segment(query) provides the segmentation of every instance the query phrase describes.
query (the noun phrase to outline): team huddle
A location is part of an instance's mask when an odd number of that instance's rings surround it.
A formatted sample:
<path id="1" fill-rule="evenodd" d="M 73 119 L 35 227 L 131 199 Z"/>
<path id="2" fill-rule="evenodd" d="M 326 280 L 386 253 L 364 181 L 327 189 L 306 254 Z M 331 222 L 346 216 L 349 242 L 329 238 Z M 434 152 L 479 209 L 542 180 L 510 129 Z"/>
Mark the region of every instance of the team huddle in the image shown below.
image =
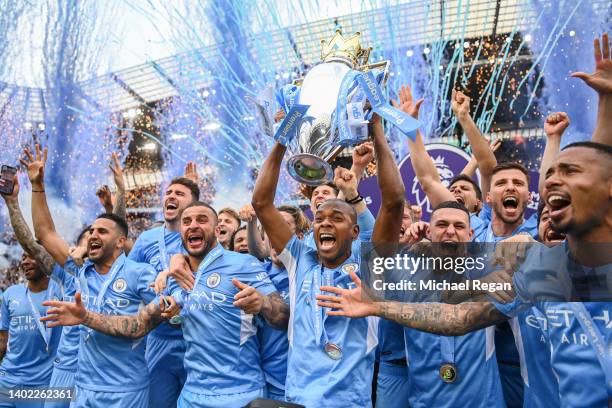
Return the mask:
<path id="1" fill-rule="evenodd" d="M 405 198 L 405 188 L 380 117 L 374 114 L 368 126 L 370 141 L 354 148 L 351 169 L 336 167 L 333 181 L 304 191 L 310 201 L 312 222 L 300 208 L 274 203 L 286 147 L 276 142 L 259 172 L 250 202 L 238 211 L 228 208 L 218 210 L 203 201 L 190 164 L 184 176 L 170 180 L 162 198 L 164 222 L 142 233 L 133 243 L 128 237 L 122 167 L 114 154 L 111 166 L 117 188 L 116 201 L 71 243 L 58 234 L 45 196 L 46 149 L 25 150 L 21 162 L 32 186 L 32 234 L 19 208 L 17 176 L 12 194 L 3 196 L 16 237 L 25 251 L 20 266 L 27 282 L 9 287 L 0 297 L 0 407 L 243 407 L 262 397 L 275 406 L 336 407 L 607 407 L 612 399 L 611 253 L 604 245 L 612 242 L 612 65 L 608 35 L 595 40 L 595 73 L 573 73 L 599 94 L 597 124 L 591 140 L 559 147 L 570 118 L 563 112 L 550 113 L 544 125 L 547 141 L 540 165 L 540 204 L 536 215 L 525 219 L 525 210 L 530 201 L 529 173 L 520 163 L 497 161 L 492 144 L 482 135 L 470 114 L 470 99 L 459 91 L 452 91 L 451 107 L 470 144 L 474 159 L 446 188 L 419 132 L 407 140 L 413 170 L 434 211 L 426 223 Z M 482 279 L 490 284 L 505 283 L 512 289 L 461 294 L 445 291 L 435 298 L 416 291 L 400 296 L 376 296 L 366 281 L 365 246 L 386 257 L 438 247 L 449 257 L 462 256 L 467 243 L 493 244 L 500 268 Z M 575 289 L 564 302 L 534 293 L 534 280 L 546 281 L 549 272 L 564 273 Z M 381 198 L 379 213 L 372 215 L 358 189 L 364 170 L 374 159 Z M 417 119 L 423 100 L 414 101 L 409 87 L 401 87 L 395 107 Z M 414 281 L 439 277 L 436 268 L 421 267 L 409 274 L 396 270 L 384 279 Z M 24 390 L 70 390 L 70 395 L 30 400 L 18 393 Z M 460 274 L 465 281 L 475 278 L 473 269 Z M 478 169 L 480 184 L 472 178 Z"/>

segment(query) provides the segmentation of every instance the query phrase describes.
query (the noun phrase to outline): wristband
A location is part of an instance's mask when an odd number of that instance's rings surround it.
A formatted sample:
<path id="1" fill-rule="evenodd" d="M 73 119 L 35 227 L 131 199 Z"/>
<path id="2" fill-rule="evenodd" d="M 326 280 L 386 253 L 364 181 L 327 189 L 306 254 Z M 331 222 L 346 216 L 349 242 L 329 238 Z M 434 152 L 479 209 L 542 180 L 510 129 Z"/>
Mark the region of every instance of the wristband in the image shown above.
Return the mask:
<path id="1" fill-rule="evenodd" d="M 352 204 L 356 204 L 364 200 L 364 198 L 360 195 L 358 194 L 357 196 L 351 199 L 346 199 L 345 201 L 349 204 L 354 205 Z"/>
<path id="2" fill-rule="evenodd" d="M 43 189 L 41 190 L 31 190 L 32 193 L 43 193 L 46 191 Z"/>

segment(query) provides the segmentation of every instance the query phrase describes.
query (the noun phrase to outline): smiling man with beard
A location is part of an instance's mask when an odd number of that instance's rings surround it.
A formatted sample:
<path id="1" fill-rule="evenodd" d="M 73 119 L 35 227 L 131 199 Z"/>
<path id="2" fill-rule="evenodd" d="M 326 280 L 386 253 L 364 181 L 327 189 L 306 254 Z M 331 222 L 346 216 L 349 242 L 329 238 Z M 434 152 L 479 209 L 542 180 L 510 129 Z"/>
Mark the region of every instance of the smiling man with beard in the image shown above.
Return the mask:
<path id="1" fill-rule="evenodd" d="M 496 242 L 504 238 L 520 233 L 526 233 L 535 237 L 538 232 L 534 217 L 525 222 L 524 217 L 525 210 L 531 198 L 529 187 L 529 173 L 521 164 L 510 162 L 498 164 L 493 170 L 490 189 L 486 197 L 486 204 L 481 212 L 480 217 L 484 224 L 473 240 L 480 242 Z"/>
<path id="2" fill-rule="evenodd" d="M 286 148 L 277 142 L 272 149 L 259 174 L 253 194 L 252 204 L 273 246 L 288 271 L 291 316 L 289 323 L 289 356 L 285 389 L 286 400 L 312 407 L 371 406 L 371 388 L 378 323 L 377 319 L 364 319 L 326 318 L 323 309 L 317 307 L 315 298 L 324 284 L 345 287 L 351 284 L 348 272 L 359 270 L 360 253 L 352 251 L 352 244 L 359 236 L 356 211 L 346 201 L 335 199 L 326 200 L 318 206 L 313 220 L 315 250 L 297 238 L 273 204 L 282 161 Z M 381 189 L 382 203 L 372 236 L 373 243 L 398 243 L 404 200 L 404 189 L 400 174 L 386 140 L 380 119 L 375 114 L 370 127 L 378 162 L 378 179 Z"/>
<path id="3" fill-rule="evenodd" d="M 381 407 L 505 407 L 494 348 L 492 347 L 493 337 L 493 328 L 483 329 L 459 336 L 442 336 L 421 331 L 403 325 L 404 355 L 409 363 L 405 368 L 409 380 L 404 393 L 396 393 L 396 400 L 389 396 Z M 446 201 L 433 210 L 426 236 L 431 242 L 418 243 L 408 249 L 408 253 L 415 257 L 424 256 L 446 258 L 460 258 L 469 256 L 467 245 L 473 235 L 469 213 L 463 205 L 455 201 Z M 412 281 L 418 289 L 421 283 L 435 282 L 460 283 L 463 276 L 470 278 L 470 269 L 459 275 L 453 270 L 439 270 L 420 268 L 416 270 L 394 270 L 386 272 L 384 276 L 385 282 Z M 386 291 L 384 299 L 405 302 L 439 302 L 444 294 L 440 291 L 426 290 Z M 324 295 L 317 298 L 321 307 L 334 308 L 340 297 Z M 324 291 L 341 294 L 344 289 L 323 287 Z M 399 399 L 403 394 L 407 399 Z"/>
<path id="4" fill-rule="evenodd" d="M 534 306 L 544 315 L 551 355 L 551 367 L 559 383 L 558 396 L 562 407 L 607 407 L 612 395 L 612 384 L 608 346 L 612 330 L 610 315 L 610 286 L 606 288 L 606 297 L 598 302 L 575 302 L 578 293 L 572 293 L 571 301 L 552 301 L 532 290 L 532 282 L 554 283 L 580 280 L 586 276 L 608 278 L 612 272 L 611 252 L 608 247 L 612 241 L 612 147 L 600 143 L 582 142 L 567 146 L 559 155 L 547 172 L 543 197 L 549 209 L 553 228 L 567 236 L 566 242 L 549 248 L 541 245 L 534 246 L 513 279 L 517 295 L 511 303 L 475 302 L 452 305 L 438 303 L 416 304 L 393 302 L 373 302 L 362 289 L 358 281 L 356 289 L 339 291 L 332 314 L 359 318 L 372 315 L 383 317 L 418 330 L 445 335 L 460 335 L 505 321 Z"/>
<path id="5" fill-rule="evenodd" d="M 176 302 L 182 309 L 181 314 L 183 321 L 181 326 L 186 344 L 186 349 L 184 362 L 187 378 L 177 403 L 178 407 L 240 407 L 255 399 L 264 395 L 265 380 L 261 367 L 256 331 L 253 321 L 253 313 L 260 313 L 272 327 L 285 328 L 288 320 L 288 307 L 275 290 L 260 262 L 251 256 L 225 250 L 217 241 L 214 233 L 217 223 L 217 215 L 213 208 L 202 202 L 196 201 L 186 206 L 181 217 L 181 240 L 187 252 L 188 269 L 197 273 L 192 291 L 183 291 L 174 281 L 170 282 L 168 290 L 173 296 L 153 301 L 134 315 L 110 316 L 85 309 L 78 296 L 78 303 L 54 302 L 49 319 L 65 325 L 83 324 L 95 330 L 114 336 L 136 339 L 142 337 L 159 325 L 166 315 L 177 310 Z M 256 306 L 246 311 L 240 309 L 244 302 Z M 129 403 L 109 406 L 135 406 Z M 167 311 L 163 300 L 170 302 Z M 117 337 L 116 341 L 128 341 Z"/>
<path id="6" fill-rule="evenodd" d="M 79 272 L 77 282 L 79 290 L 75 296 L 76 304 L 84 309 L 81 297 L 89 310 L 97 312 L 99 316 L 119 315 L 124 316 L 136 313 L 143 302 L 146 304 L 156 297 L 150 285 L 155 279 L 156 273 L 152 266 L 128 259 L 124 253 L 124 246 L 127 238 L 128 228 L 124 220 L 113 214 L 101 214 L 92 224 L 88 241 L 88 259 Z M 78 371 L 76 381 L 76 399 L 73 403 L 75 407 L 117 407 L 121 406 L 140 407 L 149 407 L 149 378 L 145 357 L 145 343 L 139 340 L 113 337 L 92 326 L 92 328 L 82 328 L 78 356 Z M 68 325 L 60 319 L 62 307 L 75 304 L 68 302 L 46 302 L 42 305 L 50 306 L 45 317 L 40 320 L 51 322 L 47 327 L 54 327 L 61 324 Z M 74 324 L 88 324 L 88 320 Z"/>
<path id="7" fill-rule="evenodd" d="M 186 177 L 180 177 L 172 180 L 166 190 L 162 199 L 163 206 L 164 224 L 144 232 L 139 236 L 129 254 L 129 259 L 150 264 L 154 267 L 158 274 L 169 268 L 169 261 L 172 255 L 185 252 L 181 244 L 180 227 L 180 221 L 182 212 L 187 205 L 199 199 L 200 192 L 196 183 Z M 186 374 L 183 364 L 185 349 L 185 345 L 180 327 L 164 322 L 147 337 L 146 358 L 151 379 L 150 386 L 150 407 L 155 408 L 167 408 L 175 405 L 186 378 Z"/>

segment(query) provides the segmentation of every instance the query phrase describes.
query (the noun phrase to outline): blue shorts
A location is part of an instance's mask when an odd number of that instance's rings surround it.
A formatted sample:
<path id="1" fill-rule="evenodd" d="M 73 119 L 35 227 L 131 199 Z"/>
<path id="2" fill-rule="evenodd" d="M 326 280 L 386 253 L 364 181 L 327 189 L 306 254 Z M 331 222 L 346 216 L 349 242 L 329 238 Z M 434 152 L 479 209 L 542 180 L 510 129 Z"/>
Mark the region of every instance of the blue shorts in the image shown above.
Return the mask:
<path id="1" fill-rule="evenodd" d="M 183 390 L 180 395 L 177 406 L 180 408 L 215 408 L 244 407 L 250 402 L 258 398 L 263 398 L 265 389 L 260 389 L 243 393 L 219 395 L 196 394 L 189 391 Z"/>
<path id="2" fill-rule="evenodd" d="M 77 384 L 75 391 L 76 397 L 69 407 L 74 408 L 122 408 L 126 407 L 135 408 L 147 408 L 149 401 L 148 395 L 149 389 L 145 388 L 137 391 L 127 392 L 103 392 L 80 388 Z"/>
<path id="3" fill-rule="evenodd" d="M 50 382 L 49 387 L 66 388 L 70 388 L 74 390 L 75 383 L 76 367 L 69 369 L 60 368 L 56 366 L 54 366 Z M 44 407 L 47 408 L 69 408 L 70 404 L 70 399 L 65 401 L 49 401 L 45 402 Z"/>
<path id="4" fill-rule="evenodd" d="M 150 379 L 149 395 L 151 408 L 168 408 L 175 407 L 180 393 L 186 380 L 186 373 L 183 362 L 186 346 L 183 338 L 167 337 L 158 336 L 151 332 L 147 338 L 145 357 L 147 363 Z"/>
<path id="5" fill-rule="evenodd" d="M 377 382 L 376 403 L 376 408 L 405 408 L 409 407 L 409 385 L 408 368 L 407 366 L 392 364 L 381 361 L 379 367 Z"/>
<path id="6" fill-rule="evenodd" d="M 280 401 L 285 401 L 285 390 L 278 387 L 270 383 L 266 383 L 266 389 L 265 398 L 272 399 Z"/>

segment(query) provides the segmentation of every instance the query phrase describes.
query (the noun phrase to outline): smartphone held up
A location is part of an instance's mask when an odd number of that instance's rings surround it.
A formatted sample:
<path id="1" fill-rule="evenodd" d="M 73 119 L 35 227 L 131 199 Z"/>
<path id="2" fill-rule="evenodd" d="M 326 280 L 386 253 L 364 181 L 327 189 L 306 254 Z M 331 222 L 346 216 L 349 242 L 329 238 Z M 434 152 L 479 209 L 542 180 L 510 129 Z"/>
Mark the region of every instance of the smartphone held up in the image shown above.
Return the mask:
<path id="1" fill-rule="evenodd" d="M 14 177 L 17 171 L 17 168 L 7 165 L 2 165 L 0 173 L 0 193 L 8 195 L 12 194 L 14 189 Z"/>

